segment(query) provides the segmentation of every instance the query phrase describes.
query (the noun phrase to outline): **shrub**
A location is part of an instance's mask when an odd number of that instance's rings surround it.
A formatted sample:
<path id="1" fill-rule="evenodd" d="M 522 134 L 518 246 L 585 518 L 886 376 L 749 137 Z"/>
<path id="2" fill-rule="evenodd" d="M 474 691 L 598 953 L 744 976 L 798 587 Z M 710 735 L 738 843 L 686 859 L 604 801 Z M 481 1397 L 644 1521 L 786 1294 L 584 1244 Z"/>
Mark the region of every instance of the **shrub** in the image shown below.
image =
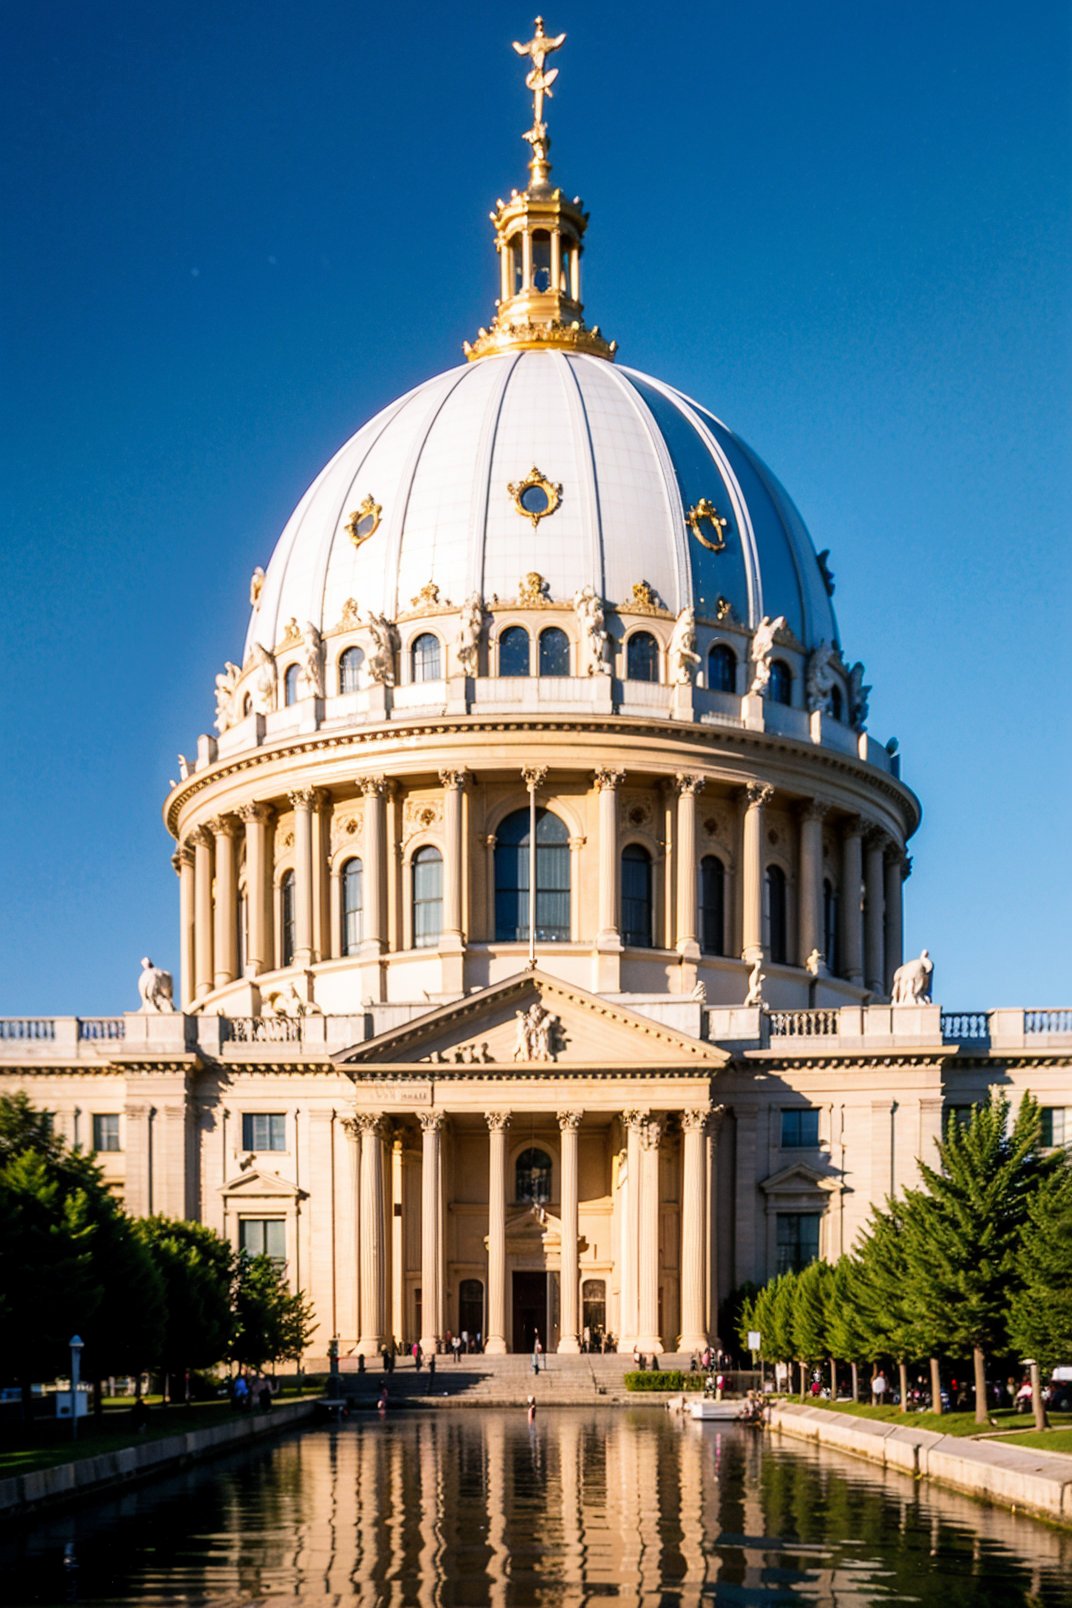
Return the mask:
<path id="1" fill-rule="evenodd" d="M 625 1376 L 625 1385 L 627 1390 L 636 1391 L 662 1391 L 673 1392 L 702 1390 L 705 1377 L 702 1372 L 684 1372 L 677 1370 L 638 1371 L 627 1372 Z"/>

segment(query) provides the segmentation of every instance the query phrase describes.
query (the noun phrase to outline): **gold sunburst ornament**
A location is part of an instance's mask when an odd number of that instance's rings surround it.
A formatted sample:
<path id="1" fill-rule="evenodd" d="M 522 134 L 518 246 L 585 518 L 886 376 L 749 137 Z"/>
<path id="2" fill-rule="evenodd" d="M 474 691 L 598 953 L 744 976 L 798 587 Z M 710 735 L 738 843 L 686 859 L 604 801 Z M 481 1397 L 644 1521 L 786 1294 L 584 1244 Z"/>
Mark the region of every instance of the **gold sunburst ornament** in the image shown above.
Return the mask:
<path id="1" fill-rule="evenodd" d="M 355 546 L 359 547 L 373 535 L 378 528 L 381 520 L 382 508 L 370 495 L 348 517 L 346 528 Z"/>
<path id="2" fill-rule="evenodd" d="M 553 514 L 559 506 L 562 498 L 562 486 L 552 482 L 534 465 L 528 475 L 518 483 L 509 483 L 507 489 L 519 514 L 531 520 L 535 530 L 540 520 Z"/>
<path id="3" fill-rule="evenodd" d="M 705 547 L 714 552 L 722 552 L 726 546 L 725 533 L 728 523 L 727 519 L 719 515 L 717 508 L 708 498 L 701 498 L 686 514 L 686 521 L 695 538 Z"/>

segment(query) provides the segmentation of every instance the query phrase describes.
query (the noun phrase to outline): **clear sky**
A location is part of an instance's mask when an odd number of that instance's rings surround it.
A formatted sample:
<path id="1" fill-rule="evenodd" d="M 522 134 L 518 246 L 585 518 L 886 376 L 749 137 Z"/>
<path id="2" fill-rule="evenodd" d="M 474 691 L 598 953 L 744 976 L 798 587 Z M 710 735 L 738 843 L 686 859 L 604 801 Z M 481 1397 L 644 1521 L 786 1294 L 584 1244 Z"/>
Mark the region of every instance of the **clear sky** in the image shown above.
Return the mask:
<path id="1" fill-rule="evenodd" d="M 135 1006 L 139 956 L 178 970 L 178 891 L 159 809 L 177 761 L 212 724 L 214 673 L 242 650 L 250 571 L 269 554 L 298 496 L 342 440 L 392 397 L 460 359 L 460 343 L 490 317 L 496 280 L 488 208 L 526 175 L 524 68 L 508 46 L 533 20 L 520 6 L 261 0 L 40 0 L 7 10 L 2 119 L 3 654 L 4 785 L 0 789 L 0 1013 L 107 1013 Z M 896 736 L 925 813 L 907 889 L 906 948 L 935 955 L 937 996 L 948 1007 L 1070 1003 L 1070 581 L 1070 12 L 1065 0 L 868 0 L 640 5 L 628 0 L 565 0 L 546 26 L 569 33 L 551 113 L 556 179 L 589 205 L 586 308 L 633 364 L 704 400 L 761 453 L 795 497 L 818 547 L 831 549 L 844 651 L 867 664 L 874 735 Z"/>

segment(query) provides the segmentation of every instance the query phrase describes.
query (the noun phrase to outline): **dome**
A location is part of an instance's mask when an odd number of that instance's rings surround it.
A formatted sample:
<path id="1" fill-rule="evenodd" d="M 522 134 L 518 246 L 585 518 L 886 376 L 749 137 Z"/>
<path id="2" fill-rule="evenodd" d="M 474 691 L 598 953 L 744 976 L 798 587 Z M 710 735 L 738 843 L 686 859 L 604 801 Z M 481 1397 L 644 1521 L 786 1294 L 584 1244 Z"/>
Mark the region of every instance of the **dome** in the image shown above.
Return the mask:
<path id="1" fill-rule="evenodd" d="M 520 578 L 536 571 L 552 599 L 567 600 L 586 584 L 615 608 L 643 581 L 670 614 L 692 605 L 699 619 L 731 618 L 752 630 L 763 616 L 784 616 L 788 629 L 806 650 L 836 640 L 837 629 L 823 573 L 800 515 L 777 480 L 749 447 L 709 411 L 661 381 L 581 351 L 523 350 L 480 358 L 428 380 L 383 410 L 340 449 L 307 491 L 281 534 L 258 597 L 246 645 L 275 649 L 292 621 L 330 631 L 353 599 L 362 613 L 398 618 L 431 584 L 448 607 L 478 592 L 488 607 L 517 593 Z M 557 506 L 535 519 L 521 507 L 514 490 L 534 470 L 557 490 Z M 353 516 L 367 502 L 376 513 L 352 532 Z"/>

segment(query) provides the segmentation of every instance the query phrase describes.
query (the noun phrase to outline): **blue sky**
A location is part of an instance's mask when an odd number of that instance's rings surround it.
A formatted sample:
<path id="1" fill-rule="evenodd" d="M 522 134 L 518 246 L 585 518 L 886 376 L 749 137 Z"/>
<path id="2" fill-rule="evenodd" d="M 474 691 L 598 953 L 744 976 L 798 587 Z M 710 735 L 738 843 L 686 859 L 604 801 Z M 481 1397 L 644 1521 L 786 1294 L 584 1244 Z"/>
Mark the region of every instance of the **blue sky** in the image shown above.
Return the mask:
<path id="1" fill-rule="evenodd" d="M 459 360 L 460 343 L 489 318 L 496 279 L 487 210 L 525 175 L 523 70 L 508 41 L 529 35 L 532 16 L 517 7 L 218 0 L 171 4 L 38 0 L 8 13 L 2 98 L 3 502 L 4 787 L 0 788 L 0 1011 L 105 1013 L 133 1007 L 140 954 L 177 969 L 177 885 L 159 809 L 176 760 L 211 723 L 213 674 L 242 648 L 248 583 L 308 482 L 340 443 L 392 396 Z M 546 24 L 570 33 L 551 112 L 556 179 L 590 206 L 586 306 L 630 365 L 656 373 L 710 405 L 762 454 L 796 498 L 818 547 L 831 548 L 844 649 L 868 665 L 875 736 L 896 735 L 925 811 L 907 891 L 906 947 L 935 954 L 937 995 L 948 1007 L 1070 1003 L 1070 558 L 1070 15 L 1067 5 L 823 0 L 648 6 L 573 0 Z"/>

